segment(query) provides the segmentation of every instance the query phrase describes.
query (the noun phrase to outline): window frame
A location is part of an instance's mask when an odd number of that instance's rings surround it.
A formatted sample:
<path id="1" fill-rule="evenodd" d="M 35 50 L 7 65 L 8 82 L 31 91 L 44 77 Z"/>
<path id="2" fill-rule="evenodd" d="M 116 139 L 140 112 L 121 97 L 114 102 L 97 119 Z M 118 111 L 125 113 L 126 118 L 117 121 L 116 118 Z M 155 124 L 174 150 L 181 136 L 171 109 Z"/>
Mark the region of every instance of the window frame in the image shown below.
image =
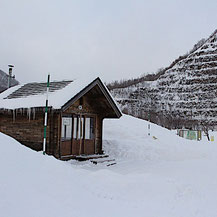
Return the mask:
<path id="1" fill-rule="evenodd" d="M 82 120 L 82 125 L 83 131 L 82 129 L 83 134 L 81 139 L 79 136 L 79 130 L 80 128 L 78 123 L 80 119 L 80 115 L 78 114 L 62 114 L 61 119 L 61 130 L 60 135 L 61 141 L 65 141 L 80 140 L 80 139 L 85 140 L 95 140 L 96 128 L 95 130 L 96 124 L 96 116 L 94 115 L 86 115 L 82 114 L 81 116 Z M 62 137 L 63 123 L 63 118 L 70 118 L 71 120 L 71 137 L 66 137 L 65 132 L 64 133 L 64 137 Z M 89 133 L 90 135 L 88 139 L 86 136 L 86 119 L 89 118 L 90 120 L 90 121 L 89 128 L 90 126 Z M 75 130 L 76 127 L 76 131 Z M 76 132 L 76 136 L 75 135 Z"/>
<path id="2" fill-rule="evenodd" d="M 60 135 L 61 141 L 71 141 L 72 139 L 73 130 L 73 126 L 74 122 L 73 124 L 73 119 L 72 115 L 69 115 L 65 114 L 61 116 L 61 131 Z M 67 130 L 67 128 L 65 132 L 65 127 L 63 128 L 63 118 L 70 118 L 71 120 L 71 124 L 70 122 L 71 128 L 71 136 L 70 137 L 66 137 Z M 64 131 L 64 138 L 62 135 L 62 130 L 64 129 L 65 133 Z"/>

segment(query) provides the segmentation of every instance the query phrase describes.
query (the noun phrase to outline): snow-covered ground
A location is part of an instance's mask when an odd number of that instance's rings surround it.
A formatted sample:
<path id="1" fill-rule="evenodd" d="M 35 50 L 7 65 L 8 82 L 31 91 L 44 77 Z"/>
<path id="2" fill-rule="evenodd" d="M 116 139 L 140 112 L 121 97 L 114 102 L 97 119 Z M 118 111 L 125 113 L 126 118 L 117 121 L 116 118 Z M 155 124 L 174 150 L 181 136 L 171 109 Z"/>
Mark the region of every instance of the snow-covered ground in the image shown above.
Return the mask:
<path id="1" fill-rule="evenodd" d="M 0 217 L 101 217 L 172 217 L 217 217 L 217 141 L 209 142 L 204 138 L 199 142 L 186 140 L 177 136 L 174 132 L 164 129 L 151 123 L 151 136 L 148 136 L 148 122 L 124 115 L 120 120 L 104 120 L 104 148 L 110 159 L 115 159 L 118 164 L 107 167 L 105 163 L 95 165 L 89 162 L 79 162 L 72 160 L 64 163 L 50 156 L 44 156 L 25 147 L 9 137 L 0 133 L 0 146 L 1 150 L 0 165 Z"/>

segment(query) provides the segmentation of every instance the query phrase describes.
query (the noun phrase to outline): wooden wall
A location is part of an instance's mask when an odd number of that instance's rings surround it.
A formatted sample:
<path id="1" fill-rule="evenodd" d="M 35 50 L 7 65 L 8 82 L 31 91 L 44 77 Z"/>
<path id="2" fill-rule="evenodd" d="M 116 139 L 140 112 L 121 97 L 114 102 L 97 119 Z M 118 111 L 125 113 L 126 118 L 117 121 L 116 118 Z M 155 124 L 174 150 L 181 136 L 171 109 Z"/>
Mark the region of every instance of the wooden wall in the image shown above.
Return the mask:
<path id="1" fill-rule="evenodd" d="M 21 143 L 28 147 L 33 149 L 37 151 L 41 151 L 43 146 L 44 118 L 44 112 L 36 112 L 31 118 L 25 111 L 21 113 L 22 112 L 12 112 L 8 112 L 0 113 L 0 132 L 1 132 L 14 138 Z M 53 113 L 49 112 L 48 115 L 47 139 L 48 146 L 47 147 L 47 153 L 52 154 L 58 155 L 57 145 L 58 141 L 58 114 Z"/>

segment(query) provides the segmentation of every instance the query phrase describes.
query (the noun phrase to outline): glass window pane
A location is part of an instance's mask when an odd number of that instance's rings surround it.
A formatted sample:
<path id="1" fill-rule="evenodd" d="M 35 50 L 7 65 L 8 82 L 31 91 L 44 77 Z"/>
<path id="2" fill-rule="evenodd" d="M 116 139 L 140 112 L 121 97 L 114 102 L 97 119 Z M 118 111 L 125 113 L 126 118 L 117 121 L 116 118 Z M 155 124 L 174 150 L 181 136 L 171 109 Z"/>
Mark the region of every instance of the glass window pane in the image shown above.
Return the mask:
<path id="1" fill-rule="evenodd" d="M 94 139 L 94 118 L 90 118 L 90 139 Z"/>
<path id="2" fill-rule="evenodd" d="M 81 119 L 79 116 L 78 121 L 78 139 L 83 138 L 83 129 L 84 131 L 83 127 L 84 123 L 84 118 L 82 117 Z"/>
<path id="3" fill-rule="evenodd" d="M 77 139 L 77 117 L 74 117 L 74 123 L 73 136 L 74 139 Z"/>
<path id="4" fill-rule="evenodd" d="M 72 129 L 72 118 L 70 117 L 63 117 L 62 120 L 62 124 L 61 137 L 64 139 L 71 139 Z"/>
<path id="5" fill-rule="evenodd" d="M 86 118 L 85 121 L 85 139 L 90 139 L 90 118 Z"/>
<path id="6" fill-rule="evenodd" d="M 62 121 L 61 134 L 61 138 L 65 138 L 65 132 L 63 123 Z"/>

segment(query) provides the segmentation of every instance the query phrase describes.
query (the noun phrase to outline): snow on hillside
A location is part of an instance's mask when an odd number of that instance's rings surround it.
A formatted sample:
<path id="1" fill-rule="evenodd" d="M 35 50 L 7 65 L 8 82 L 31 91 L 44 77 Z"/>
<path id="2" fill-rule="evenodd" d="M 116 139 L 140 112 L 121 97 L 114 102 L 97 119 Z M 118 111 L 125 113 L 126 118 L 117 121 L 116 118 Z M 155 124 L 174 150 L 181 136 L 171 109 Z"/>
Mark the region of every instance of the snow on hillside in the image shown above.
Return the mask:
<path id="1" fill-rule="evenodd" d="M 120 105 L 123 112 L 132 115 L 136 117 L 140 117 L 147 120 L 149 115 L 152 121 L 153 122 L 171 129 L 180 129 L 184 127 L 190 129 L 198 129 L 208 128 L 217 130 L 217 65 L 217 29 L 198 49 L 176 60 L 154 80 L 149 82 L 143 81 L 139 83 L 122 88 L 111 89 L 114 97 Z"/>
<path id="2" fill-rule="evenodd" d="M 106 153 L 109 153 L 110 157 L 116 159 L 117 164 L 109 167 L 103 164 L 95 165 L 89 162 L 79 162 L 72 160 L 64 163 L 50 156 L 44 156 L 25 147 L 7 136 L 0 133 L 0 145 L 1 149 L 0 168 L 1 173 L 0 180 L 0 217 L 49 217 L 71 216 L 88 217 L 130 217 L 134 216 L 161 217 L 217 217 L 217 173 L 217 142 L 208 142 L 204 139 L 200 142 L 186 140 L 176 136 L 174 132 L 162 128 L 151 123 L 151 136 L 148 136 L 148 122 L 124 115 L 120 120 L 106 120 L 104 124 L 104 145 Z"/>
<path id="3" fill-rule="evenodd" d="M 4 72 L 1 70 L 0 71 L 0 93 L 8 88 L 8 75 Z M 19 85 L 18 84 L 19 82 L 15 79 L 13 77 L 11 81 L 11 86 Z"/>

